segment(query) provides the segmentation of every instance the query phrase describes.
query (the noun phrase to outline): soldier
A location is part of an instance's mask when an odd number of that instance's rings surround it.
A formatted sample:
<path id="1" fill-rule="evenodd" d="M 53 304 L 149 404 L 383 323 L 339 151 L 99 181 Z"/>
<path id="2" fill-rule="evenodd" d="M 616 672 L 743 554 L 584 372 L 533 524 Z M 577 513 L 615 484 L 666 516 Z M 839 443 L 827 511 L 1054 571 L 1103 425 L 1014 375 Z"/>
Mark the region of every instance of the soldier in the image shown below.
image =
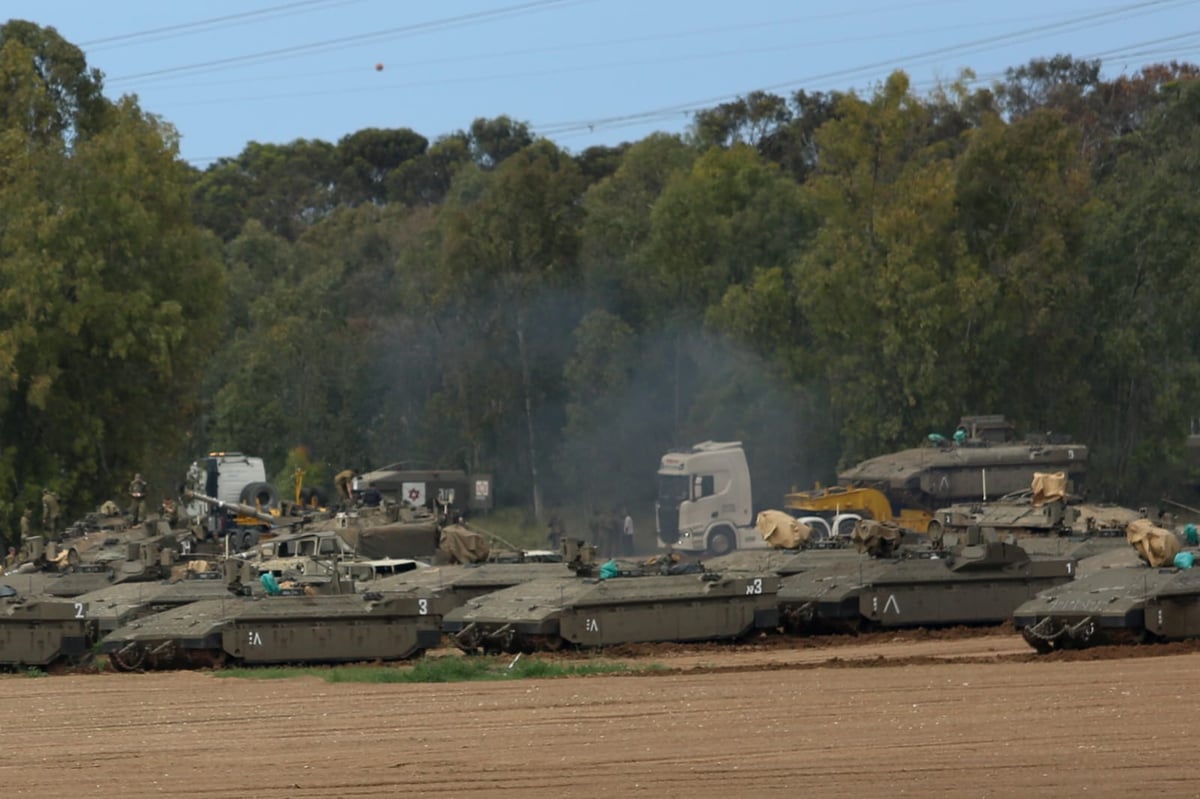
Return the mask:
<path id="1" fill-rule="evenodd" d="M 141 473 L 136 473 L 134 478 L 129 485 L 129 494 L 131 498 L 130 514 L 131 516 L 131 524 L 138 524 L 145 511 L 145 499 L 146 483 L 142 478 Z"/>
<path id="2" fill-rule="evenodd" d="M 160 507 L 160 518 L 173 526 L 179 522 L 177 506 L 170 498 L 164 497 L 161 502 Z"/>
<path id="3" fill-rule="evenodd" d="M 42 496 L 43 512 L 42 525 L 49 538 L 56 534 L 59 515 L 59 498 L 48 488 L 43 488 Z"/>
<path id="4" fill-rule="evenodd" d="M 334 481 L 340 498 L 344 504 L 349 505 L 353 503 L 353 481 L 358 475 L 357 471 L 353 469 L 347 469 L 337 474 Z"/>
<path id="5" fill-rule="evenodd" d="M 19 527 L 20 531 L 20 538 L 18 543 L 23 543 L 31 534 L 31 520 L 32 512 L 30 508 L 26 508 L 23 513 L 21 518 Z"/>
<path id="6" fill-rule="evenodd" d="M 633 520 L 627 509 L 623 509 L 624 516 L 622 526 L 622 554 L 628 557 L 633 555 L 634 549 L 634 541 L 635 533 Z"/>
<path id="7" fill-rule="evenodd" d="M 6 569 L 11 569 L 18 565 L 18 555 L 15 547 L 10 546 L 8 548 L 6 556 L 4 560 L 4 565 Z"/>
<path id="8" fill-rule="evenodd" d="M 550 518 L 548 526 L 547 541 L 550 549 L 556 552 L 560 550 L 561 542 L 565 535 L 565 529 L 560 517 L 556 514 L 552 514 Z"/>

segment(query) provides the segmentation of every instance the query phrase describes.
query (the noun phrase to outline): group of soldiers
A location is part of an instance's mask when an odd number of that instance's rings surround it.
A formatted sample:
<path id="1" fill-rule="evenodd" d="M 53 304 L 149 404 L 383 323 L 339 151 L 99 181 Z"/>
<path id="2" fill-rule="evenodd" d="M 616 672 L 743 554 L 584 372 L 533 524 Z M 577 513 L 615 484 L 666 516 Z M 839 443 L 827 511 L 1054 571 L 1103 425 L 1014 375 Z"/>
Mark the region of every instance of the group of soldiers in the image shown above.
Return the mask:
<path id="1" fill-rule="evenodd" d="M 633 556 L 634 547 L 634 529 L 631 515 L 624 508 L 619 511 L 614 509 L 608 510 L 594 508 L 589 523 L 591 541 L 601 555 L 608 558 Z"/>
<path id="2" fill-rule="evenodd" d="M 58 535 L 61 509 L 61 498 L 47 487 L 42 489 L 42 520 L 40 532 L 50 538 Z M 147 485 L 141 474 L 137 472 L 129 486 L 130 507 L 129 512 L 131 524 L 138 524 L 145 519 L 145 500 Z M 33 518 L 33 509 L 26 507 L 23 512 L 19 522 L 20 541 L 24 541 L 34 534 L 32 518 Z M 174 510 L 173 503 L 164 499 L 164 510 Z M 110 501 L 104 505 L 113 505 Z M 16 549 L 10 546 L 10 550 Z"/>

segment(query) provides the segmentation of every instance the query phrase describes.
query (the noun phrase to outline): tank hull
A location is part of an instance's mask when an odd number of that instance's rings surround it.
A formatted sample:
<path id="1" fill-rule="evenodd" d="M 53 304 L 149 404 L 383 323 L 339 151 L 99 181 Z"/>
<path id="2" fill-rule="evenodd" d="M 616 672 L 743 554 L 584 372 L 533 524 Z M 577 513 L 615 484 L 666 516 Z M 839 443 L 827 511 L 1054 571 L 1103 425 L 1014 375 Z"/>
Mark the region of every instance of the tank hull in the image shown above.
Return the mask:
<path id="1" fill-rule="evenodd" d="M 116 630 L 101 640 L 100 651 L 109 654 L 118 669 L 187 668 L 232 662 L 250 664 L 297 664 L 350 662 L 366 660 L 397 660 L 410 658 L 441 642 L 436 609 L 427 598 L 408 596 L 382 598 L 377 595 L 286 596 L 251 599 L 236 598 L 198 602 L 154 615 Z"/>
<path id="2" fill-rule="evenodd" d="M 1075 562 L 1069 558 L 1033 557 L 1011 544 L 992 544 L 964 548 L 956 553 L 924 551 L 887 559 L 863 557 L 856 563 L 834 563 L 784 578 L 778 595 L 781 619 L 788 631 L 801 632 L 853 629 L 863 626 L 883 628 L 1001 623 L 1011 617 L 1014 609 L 1043 590 L 1072 580 Z"/>
<path id="3" fill-rule="evenodd" d="M 464 651 L 526 651 L 557 648 L 565 644 L 581 647 L 598 647 L 629 643 L 737 639 L 755 629 L 777 627 L 778 615 L 775 598 L 780 580 L 773 575 L 745 576 L 689 575 L 616 578 L 611 580 L 535 581 L 473 599 L 444 617 L 442 627 Z"/>
<path id="4" fill-rule="evenodd" d="M 1046 591 L 1020 606 L 1014 613 L 1014 622 L 1028 644 L 1041 653 L 1100 645 L 1200 637 L 1200 575 L 1196 571 L 1171 568 L 1156 569 L 1140 565 L 1107 569 L 1082 578 L 1072 585 Z"/>
<path id="5" fill-rule="evenodd" d="M 96 625 L 88 617 L 86 603 L 66 600 L 36 599 L 27 601 L 12 601 L 0 610 L 0 665 L 8 667 L 47 666 L 61 662 L 78 662 L 87 657 L 96 638 Z"/>

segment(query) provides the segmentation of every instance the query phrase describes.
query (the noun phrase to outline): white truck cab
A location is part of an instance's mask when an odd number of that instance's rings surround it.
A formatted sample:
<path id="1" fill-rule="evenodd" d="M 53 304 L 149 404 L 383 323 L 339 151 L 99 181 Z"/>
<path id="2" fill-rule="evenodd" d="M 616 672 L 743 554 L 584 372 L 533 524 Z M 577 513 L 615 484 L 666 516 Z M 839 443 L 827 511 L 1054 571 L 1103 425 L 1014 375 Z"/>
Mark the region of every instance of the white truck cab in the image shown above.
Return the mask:
<path id="1" fill-rule="evenodd" d="M 663 455 L 657 474 L 656 530 L 660 547 L 722 555 L 737 548 L 765 548 L 767 544 L 754 526 L 750 476 L 741 442 L 724 442 L 706 441 L 685 449 L 671 451 Z"/>

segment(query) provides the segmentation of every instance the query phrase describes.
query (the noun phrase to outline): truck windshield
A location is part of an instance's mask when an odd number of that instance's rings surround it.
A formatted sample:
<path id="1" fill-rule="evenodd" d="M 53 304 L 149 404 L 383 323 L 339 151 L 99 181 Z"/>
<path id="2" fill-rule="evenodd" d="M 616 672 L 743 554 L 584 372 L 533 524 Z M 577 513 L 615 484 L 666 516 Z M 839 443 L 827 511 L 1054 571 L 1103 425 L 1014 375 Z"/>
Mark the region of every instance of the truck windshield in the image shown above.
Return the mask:
<path id="1" fill-rule="evenodd" d="M 665 505 L 677 505 L 689 498 L 689 478 L 685 475 L 658 475 L 658 503 Z"/>

